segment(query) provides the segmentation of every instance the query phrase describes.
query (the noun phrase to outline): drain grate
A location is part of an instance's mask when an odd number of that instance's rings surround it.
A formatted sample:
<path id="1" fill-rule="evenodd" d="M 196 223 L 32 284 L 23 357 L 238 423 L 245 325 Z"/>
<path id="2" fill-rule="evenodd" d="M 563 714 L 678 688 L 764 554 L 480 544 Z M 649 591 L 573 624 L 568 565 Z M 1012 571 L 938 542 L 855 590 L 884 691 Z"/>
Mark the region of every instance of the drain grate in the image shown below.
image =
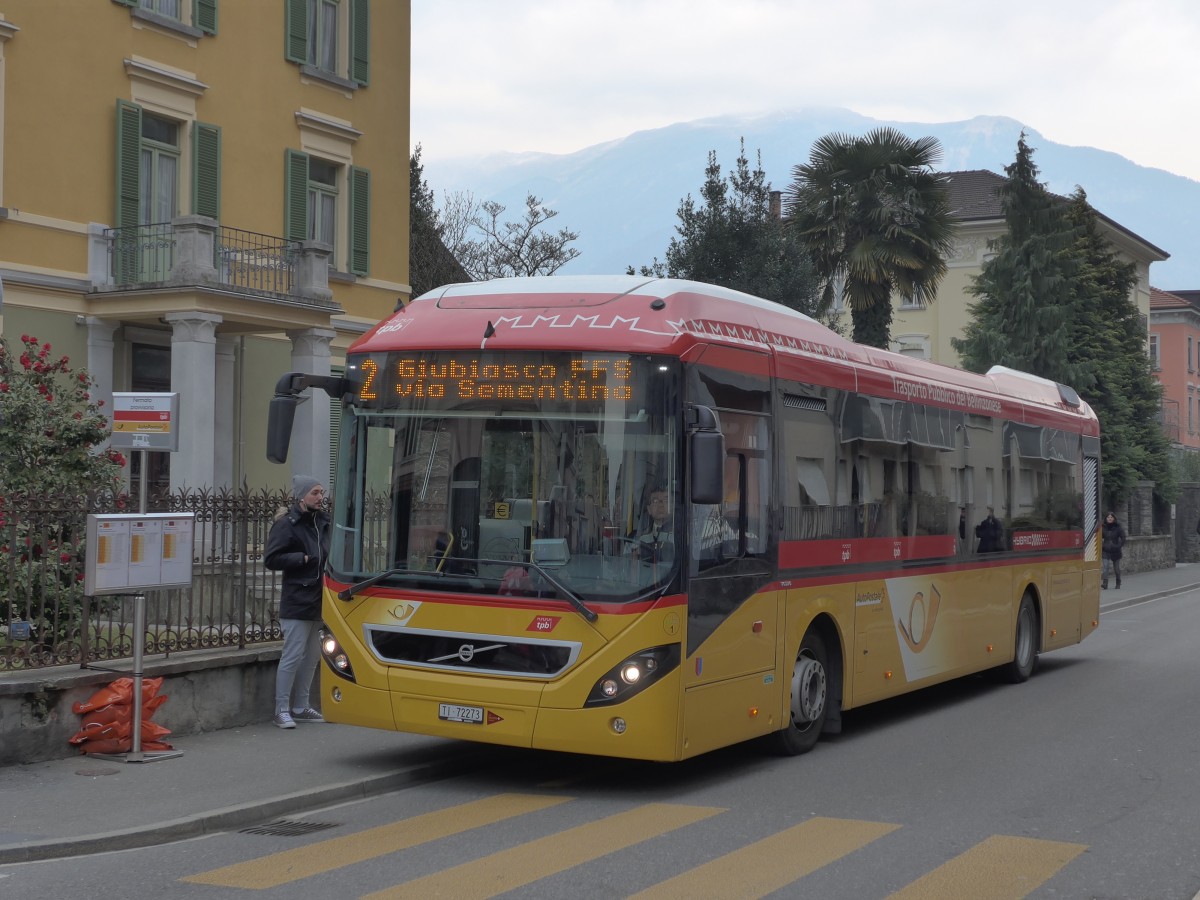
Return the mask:
<path id="1" fill-rule="evenodd" d="M 283 819 L 279 819 L 265 824 L 240 829 L 239 833 L 281 836 L 293 836 L 304 835 L 331 828 L 338 827 L 338 823 L 309 822 Z"/>

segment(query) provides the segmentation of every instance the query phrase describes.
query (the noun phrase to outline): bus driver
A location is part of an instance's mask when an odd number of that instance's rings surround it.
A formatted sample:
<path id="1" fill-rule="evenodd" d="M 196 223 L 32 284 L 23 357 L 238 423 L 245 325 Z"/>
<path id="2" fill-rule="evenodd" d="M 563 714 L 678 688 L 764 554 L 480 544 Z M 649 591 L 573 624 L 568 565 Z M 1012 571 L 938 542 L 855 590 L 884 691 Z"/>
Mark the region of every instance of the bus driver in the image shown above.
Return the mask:
<path id="1" fill-rule="evenodd" d="M 649 494 L 646 506 L 647 526 L 633 541 L 631 555 L 645 562 L 656 563 L 670 562 L 674 557 L 672 512 L 668 493 L 664 487 L 655 486 Z"/>

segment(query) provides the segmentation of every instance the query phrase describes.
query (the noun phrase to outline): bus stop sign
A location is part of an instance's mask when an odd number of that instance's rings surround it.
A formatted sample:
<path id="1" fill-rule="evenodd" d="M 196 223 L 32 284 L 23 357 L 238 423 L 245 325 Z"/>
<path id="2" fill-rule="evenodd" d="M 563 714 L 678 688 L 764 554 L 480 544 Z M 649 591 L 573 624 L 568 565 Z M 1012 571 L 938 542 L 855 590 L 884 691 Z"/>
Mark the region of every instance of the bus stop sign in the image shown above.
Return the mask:
<path id="1" fill-rule="evenodd" d="M 168 393 L 113 392 L 113 429 L 110 446 L 120 449 L 162 451 L 174 452 L 178 450 L 178 425 L 179 393 Z"/>

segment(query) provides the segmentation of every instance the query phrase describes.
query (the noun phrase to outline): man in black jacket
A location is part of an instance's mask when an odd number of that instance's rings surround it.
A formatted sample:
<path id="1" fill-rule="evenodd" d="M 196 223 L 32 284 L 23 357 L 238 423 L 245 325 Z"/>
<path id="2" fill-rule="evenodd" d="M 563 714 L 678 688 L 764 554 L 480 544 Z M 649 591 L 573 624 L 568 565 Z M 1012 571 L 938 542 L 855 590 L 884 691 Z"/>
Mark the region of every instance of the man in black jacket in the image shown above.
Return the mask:
<path id="1" fill-rule="evenodd" d="M 325 493 L 323 485 L 311 476 L 295 475 L 292 481 L 294 504 L 275 520 L 268 536 L 264 557 L 266 568 L 283 572 L 279 616 L 285 644 L 277 667 L 274 725 L 284 729 L 294 729 L 296 722 L 324 722 L 320 712 L 310 706 L 309 692 L 320 658 L 319 629 L 322 613 L 322 578 L 328 555 L 329 516 L 322 509 Z"/>

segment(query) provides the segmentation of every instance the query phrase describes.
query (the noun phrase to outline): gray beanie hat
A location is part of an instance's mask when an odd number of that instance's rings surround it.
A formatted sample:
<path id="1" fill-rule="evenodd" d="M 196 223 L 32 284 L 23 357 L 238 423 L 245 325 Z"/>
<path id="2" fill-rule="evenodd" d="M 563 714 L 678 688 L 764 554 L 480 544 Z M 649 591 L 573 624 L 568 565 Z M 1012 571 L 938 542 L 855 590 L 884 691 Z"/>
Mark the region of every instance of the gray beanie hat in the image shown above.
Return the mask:
<path id="1" fill-rule="evenodd" d="M 297 474 L 292 477 L 292 494 L 295 500 L 301 499 L 305 496 L 314 488 L 322 484 L 320 480 L 310 476 Z"/>

